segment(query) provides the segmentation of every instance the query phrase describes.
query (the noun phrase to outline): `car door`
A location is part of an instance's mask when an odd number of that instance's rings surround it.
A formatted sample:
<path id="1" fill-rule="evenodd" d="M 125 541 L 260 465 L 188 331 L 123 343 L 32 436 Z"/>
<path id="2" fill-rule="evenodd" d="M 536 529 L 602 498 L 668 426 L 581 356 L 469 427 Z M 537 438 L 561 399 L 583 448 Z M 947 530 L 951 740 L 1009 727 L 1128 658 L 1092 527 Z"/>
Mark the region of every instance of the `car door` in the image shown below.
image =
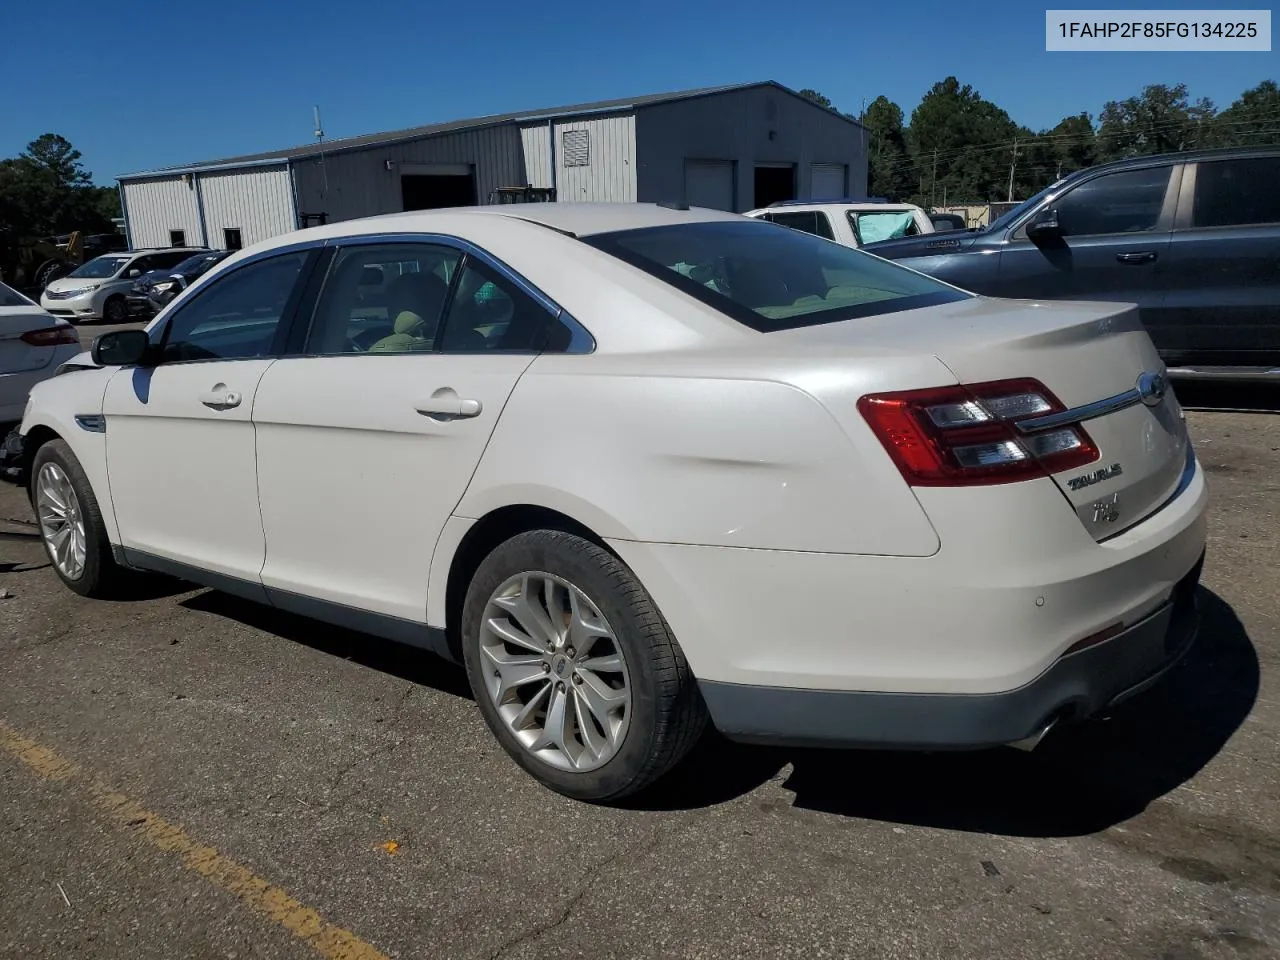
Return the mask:
<path id="1" fill-rule="evenodd" d="M 184 565 L 222 576 L 225 588 L 257 595 L 264 550 L 257 491 L 256 453 L 251 413 L 259 380 L 274 361 L 302 288 L 301 280 L 318 250 L 296 249 L 266 255 L 238 265 L 206 286 L 152 332 L 154 363 L 119 369 L 110 379 L 104 397 L 107 469 L 110 493 L 126 557 L 137 564 L 182 574 Z"/>
<path id="2" fill-rule="evenodd" d="M 1169 363 L 1280 367 L 1280 189 L 1280 154 L 1204 160 L 1187 167 L 1170 252 L 1161 310 L 1161 330 Z"/>
<path id="3" fill-rule="evenodd" d="M 463 495 L 510 393 L 558 322 L 551 306 L 525 283 L 481 253 L 445 242 L 372 242 L 356 239 L 336 243 L 300 353 L 275 362 L 262 378 L 253 413 L 257 439 L 258 481 L 267 549 L 261 580 L 276 605 L 398 639 L 431 645 L 423 633 L 429 565 L 440 531 Z"/>
<path id="4" fill-rule="evenodd" d="M 1170 239 L 1180 168 L 1169 163 L 1106 173 L 1084 180 L 1044 205 L 1012 229 L 1000 255 L 996 294 L 1004 297 L 1041 299 L 1091 299 L 1137 303 L 1149 331 L 1156 320 L 1161 297 L 1160 279 Z M 1056 212 L 1057 229 L 1044 235 L 1028 237 L 1028 224 L 1051 210 Z"/>

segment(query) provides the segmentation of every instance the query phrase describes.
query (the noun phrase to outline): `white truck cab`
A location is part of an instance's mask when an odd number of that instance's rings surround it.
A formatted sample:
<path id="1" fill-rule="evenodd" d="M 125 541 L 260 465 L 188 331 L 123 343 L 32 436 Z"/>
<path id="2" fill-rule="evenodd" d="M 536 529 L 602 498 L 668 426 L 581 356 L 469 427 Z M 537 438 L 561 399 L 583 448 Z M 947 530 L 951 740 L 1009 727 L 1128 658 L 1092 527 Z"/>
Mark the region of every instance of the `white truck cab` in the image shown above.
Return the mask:
<path id="1" fill-rule="evenodd" d="M 744 215 L 766 220 L 816 235 L 856 249 L 878 241 L 936 232 L 930 217 L 922 208 L 911 204 L 876 201 L 783 201 L 764 208 L 749 211 Z"/>

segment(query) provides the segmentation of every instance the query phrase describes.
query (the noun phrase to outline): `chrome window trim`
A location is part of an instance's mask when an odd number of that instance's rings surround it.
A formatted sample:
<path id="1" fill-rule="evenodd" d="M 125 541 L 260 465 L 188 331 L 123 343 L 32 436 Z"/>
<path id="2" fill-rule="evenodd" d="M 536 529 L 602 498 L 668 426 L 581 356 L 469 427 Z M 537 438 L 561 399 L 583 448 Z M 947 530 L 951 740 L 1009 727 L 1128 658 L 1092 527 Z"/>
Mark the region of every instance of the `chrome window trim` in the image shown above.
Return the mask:
<path id="1" fill-rule="evenodd" d="M 375 244 L 416 243 L 448 246 L 479 260 L 511 282 L 557 320 L 564 323 L 571 331 L 570 347 L 556 355 L 593 353 L 596 348 L 595 338 L 588 329 L 562 307 L 514 269 L 471 241 L 453 235 L 434 233 L 416 232 L 412 233 L 384 233 L 340 236 L 323 241 L 324 245 L 337 248 Z"/>

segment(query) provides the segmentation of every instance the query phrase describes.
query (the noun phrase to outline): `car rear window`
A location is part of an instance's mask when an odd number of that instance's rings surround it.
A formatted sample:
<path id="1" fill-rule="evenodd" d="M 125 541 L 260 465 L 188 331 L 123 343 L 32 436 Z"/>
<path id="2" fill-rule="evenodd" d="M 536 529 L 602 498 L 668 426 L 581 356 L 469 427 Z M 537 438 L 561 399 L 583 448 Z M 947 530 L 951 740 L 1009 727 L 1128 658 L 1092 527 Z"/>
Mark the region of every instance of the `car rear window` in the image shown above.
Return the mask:
<path id="1" fill-rule="evenodd" d="M 33 302 L 13 289 L 0 282 L 0 307 L 19 307 L 34 306 Z"/>
<path id="2" fill-rule="evenodd" d="M 768 332 L 889 313 L 966 299 L 971 295 L 890 262 L 801 232 L 758 220 L 689 223 L 608 233 L 583 238 L 587 243 L 657 277 L 753 329 Z"/>

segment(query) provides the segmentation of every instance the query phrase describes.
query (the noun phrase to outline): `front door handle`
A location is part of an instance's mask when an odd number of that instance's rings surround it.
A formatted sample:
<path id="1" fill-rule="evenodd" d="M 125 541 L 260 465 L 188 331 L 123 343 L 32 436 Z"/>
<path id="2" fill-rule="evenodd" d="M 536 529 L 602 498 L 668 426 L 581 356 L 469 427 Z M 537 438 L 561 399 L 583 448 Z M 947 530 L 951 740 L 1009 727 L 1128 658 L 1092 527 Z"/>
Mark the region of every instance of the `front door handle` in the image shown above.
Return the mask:
<path id="1" fill-rule="evenodd" d="M 482 411 L 482 404 L 480 400 L 459 398 L 452 390 L 445 392 L 441 392 L 415 404 L 415 409 L 418 413 L 441 422 L 452 420 L 477 417 Z"/>
<path id="2" fill-rule="evenodd" d="M 1116 255 L 1116 260 L 1121 263 L 1128 264 L 1140 264 L 1154 262 L 1157 258 L 1157 253 L 1150 251 L 1142 251 L 1138 252 L 1130 252 L 1120 253 Z"/>
<path id="3" fill-rule="evenodd" d="M 238 406 L 242 400 L 240 393 L 228 390 L 224 384 L 218 384 L 210 391 L 200 394 L 198 399 L 203 405 L 215 409 L 230 409 Z"/>

